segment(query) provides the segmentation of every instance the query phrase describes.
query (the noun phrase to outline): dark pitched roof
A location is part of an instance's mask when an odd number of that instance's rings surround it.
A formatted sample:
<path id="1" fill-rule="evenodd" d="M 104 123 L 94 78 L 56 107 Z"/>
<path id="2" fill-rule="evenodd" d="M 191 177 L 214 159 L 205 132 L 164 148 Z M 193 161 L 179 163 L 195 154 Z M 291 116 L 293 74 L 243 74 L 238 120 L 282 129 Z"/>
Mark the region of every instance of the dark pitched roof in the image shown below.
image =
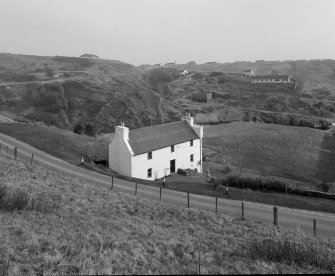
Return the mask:
<path id="1" fill-rule="evenodd" d="M 135 155 L 141 154 L 162 148 L 181 143 L 185 142 L 190 140 L 199 139 L 198 135 L 186 121 L 179 121 L 165 124 L 147 127 L 140 128 L 129 131 L 129 143 Z"/>
<path id="2" fill-rule="evenodd" d="M 288 80 L 289 76 L 287 75 L 259 75 L 257 76 L 253 76 L 252 79 L 277 79 Z"/>
<path id="3" fill-rule="evenodd" d="M 247 69 L 249 70 L 245 70 L 242 72 L 251 72 L 253 70 Z"/>

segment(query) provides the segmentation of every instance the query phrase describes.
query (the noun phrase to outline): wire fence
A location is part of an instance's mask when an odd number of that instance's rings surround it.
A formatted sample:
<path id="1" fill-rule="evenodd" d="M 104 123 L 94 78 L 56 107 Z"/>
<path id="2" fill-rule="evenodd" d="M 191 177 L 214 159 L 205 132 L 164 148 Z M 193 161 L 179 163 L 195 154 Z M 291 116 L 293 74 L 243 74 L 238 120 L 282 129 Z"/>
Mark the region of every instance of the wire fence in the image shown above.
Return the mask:
<path id="1" fill-rule="evenodd" d="M 101 185 L 106 188 L 112 191 L 126 193 L 137 197 L 138 196 L 171 204 L 187 208 L 195 208 L 204 210 L 218 214 L 224 214 L 230 216 L 235 219 L 258 221 L 265 223 L 272 224 L 276 227 L 281 227 L 292 230 L 298 230 L 315 236 L 319 235 L 324 237 L 333 238 L 335 233 L 335 215 L 331 214 L 300 210 L 296 210 L 287 208 L 255 203 L 238 201 L 183 192 L 167 189 L 163 187 L 155 187 L 126 180 L 122 180 L 112 176 L 102 175 L 67 163 L 59 159 L 60 164 L 63 163 L 70 168 L 66 172 L 62 168 L 52 165 L 37 153 L 30 153 L 20 150 L 19 148 L 6 145 L 0 144 L 0 153 L 9 158 L 22 161 L 28 166 L 41 165 L 65 174 L 81 178 L 89 183 Z M 82 171 L 78 172 L 74 171 L 73 168 Z"/>

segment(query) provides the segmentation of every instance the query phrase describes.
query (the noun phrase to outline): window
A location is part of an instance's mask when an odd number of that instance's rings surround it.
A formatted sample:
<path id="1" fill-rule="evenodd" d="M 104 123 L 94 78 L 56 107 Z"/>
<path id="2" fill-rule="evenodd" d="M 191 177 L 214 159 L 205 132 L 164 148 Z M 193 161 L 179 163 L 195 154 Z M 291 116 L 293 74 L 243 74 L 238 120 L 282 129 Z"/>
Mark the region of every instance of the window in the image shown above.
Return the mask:
<path id="1" fill-rule="evenodd" d="M 174 145 L 172 145 L 171 148 L 171 152 L 174 152 Z"/>
<path id="2" fill-rule="evenodd" d="M 190 156 L 190 162 L 193 162 L 194 160 L 194 155 L 192 153 Z"/>
<path id="3" fill-rule="evenodd" d="M 193 140 L 190 140 L 190 146 L 193 146 Z"/>
<path id="4" fill-rule="evenodd" d="M 147 160 L 152 159 L 152 152 L 148 152 L 147 155 L 147 159 L 149 159 Z"/>
<path id="5" fill-rule="evenodd" d="M 152 176 L 152 168 L 149 168 L 147 171 L 147 178 L 151 178 Z"/>

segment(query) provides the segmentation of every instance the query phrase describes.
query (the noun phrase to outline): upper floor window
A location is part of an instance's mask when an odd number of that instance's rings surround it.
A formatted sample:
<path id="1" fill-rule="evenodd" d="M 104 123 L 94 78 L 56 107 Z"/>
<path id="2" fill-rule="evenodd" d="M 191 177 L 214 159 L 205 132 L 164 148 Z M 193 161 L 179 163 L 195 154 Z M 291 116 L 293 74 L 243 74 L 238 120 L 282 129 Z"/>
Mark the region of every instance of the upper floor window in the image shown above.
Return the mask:
<path id="1" fill-rule="evenodd" d="M 147 155 L 147 159 L 149 159 L 147 160 L 152 159 L 152 152 L 148 152 Z"/>
<path id="2" fill-rule="evenodd" d="M 194 160 L 194 155 L 192 153 L 190 156 L 190 162 L 193 162 Z"/>
<path id="3" fill-rule="evenodd" d="M 193 146 L 193 140 L 190 140 L 190 146 Z"/>
<path id="4" fill-rule="evenodd" d="M 172 145 L 171 148 L 171 152 L 174 152 L 175 148 L 174 150 L 174 145 Z"/>

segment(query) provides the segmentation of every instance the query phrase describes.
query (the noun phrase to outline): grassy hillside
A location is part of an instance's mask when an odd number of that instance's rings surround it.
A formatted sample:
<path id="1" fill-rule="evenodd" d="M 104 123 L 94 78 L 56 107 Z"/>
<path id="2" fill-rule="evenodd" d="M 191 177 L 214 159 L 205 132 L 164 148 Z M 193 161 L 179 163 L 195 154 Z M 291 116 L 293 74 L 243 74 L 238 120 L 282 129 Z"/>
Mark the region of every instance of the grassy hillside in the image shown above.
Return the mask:
<path id="1" fill-rule="evenodd" d="M 146 83 L 142 79 L 141 73 L 132 65 L 113 60 L 94 60 L 66 57 L 47 57 L 0 54 L 0 110 L 13 114 L 18 118 L 24 118 L 30 121 L 41 121 L 47 124 L 71 130 L 78 124 L 93 126 L 93 133 L 104 133 L 113 131 L 115 126 L 122 121 L 131 127 L 136 127 L 169 121 L 180 116 L 180 108 L 176 108 L 158 94 L 150 90 Z"/>
<path id="2" fill-rule="evenodd" d="M 216 157 L 216 161 L 223 163 L 230 159 L 235 172 L 239 171 L 238 143 L 239 141 L 243 171 L 268 176 L 276 176 L 310 182 L 319 183 L 323 180 L 335 183 L 335 173 L 333 167 L 335 155 L 334 139 L 335 140 L 334 132 L 329 131 L 327 132 L 308 128 L 239 122 L 208 127 L 204 130 L 204 145 L 209 156 Z"/>
<path id="3" fill-rule="evenodd" d="M 0 216 L 1 220 L 0 243 L 0 275 L 81 274 L 179 274 L 200 274 L 291 273 L 335 273 L 335 241 L 317 239 L 297 233 L 290 233 L 269 225 L 258 224 L 196 210 L 178 208 L 162 203 L 110 192 L 75 179 L 51 172 L 39 167 L 30 168 L 20 162 L 15 162 L 0 155 Z"/>
<path id="4" fill-rule="evenodd" d="M 49 127 L 42 125 L 37 125 L 21 123 L 0 123 L 0 132 L 6 134 L 24 142 L 52 155 L 65 160 L 70 163 L 77 164 L 81 163 L 81 158 L 84 157 L 86 161 L 108 159 L 108 145 L 114 135 L 113 133 L 94 137 L 90 137 L 86 135 L 79 135 L 67 130 L 63 130 L 56 127 Z"/>

